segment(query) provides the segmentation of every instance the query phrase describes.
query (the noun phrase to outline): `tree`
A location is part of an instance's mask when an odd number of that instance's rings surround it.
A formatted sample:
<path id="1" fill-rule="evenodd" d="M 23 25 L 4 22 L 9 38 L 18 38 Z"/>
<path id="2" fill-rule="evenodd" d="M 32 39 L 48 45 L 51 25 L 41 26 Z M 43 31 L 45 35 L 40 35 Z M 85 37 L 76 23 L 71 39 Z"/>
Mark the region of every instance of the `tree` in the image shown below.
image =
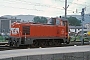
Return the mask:
<path id="1" fill-rule="evenodd" d="M 71 17 L 67 18 L 68 20 L 70 25 L 73 26 L 81 26 L 81 21 L 76 18 L 77 17 L 73 17 L 69 16 Z"/>
<path id="2" fill-rule="evenodd" d="M 35 23 L 40 22 L 40 17 L 36 16 L 35 18 L 34 16 L 34 21 Z"/>
<path id="3" fill-rule="evenodd" d="M 37 16 L 35 17 L 34 18 L 34 22 L 37 23 L 47 23 L 47 18 L 43 17 L 39 18 L 41 17 Z"/>
<path id="4" fill-rule="evenodd" d="M 47 23 L 47 18 L 43 17 L 41 17 L 41 23 Z"/>

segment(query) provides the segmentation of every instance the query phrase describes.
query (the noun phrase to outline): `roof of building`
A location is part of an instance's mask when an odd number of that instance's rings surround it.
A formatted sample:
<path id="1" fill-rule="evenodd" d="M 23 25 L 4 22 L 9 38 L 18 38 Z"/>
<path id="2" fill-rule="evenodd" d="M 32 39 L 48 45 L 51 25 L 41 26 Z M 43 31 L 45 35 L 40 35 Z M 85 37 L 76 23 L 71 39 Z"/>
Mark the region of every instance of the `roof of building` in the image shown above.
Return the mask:
<path id="1" fill-rule="evenodd" d="M 0 19 L 9 19 L 5 17 L 4 17 L 0 17 Z"/>
<path id="2" fill-rule="evenodd" d="M 12 18 L 0 17 L 0 20 L 16 20 L 20 21 L 22 19 Z"/>

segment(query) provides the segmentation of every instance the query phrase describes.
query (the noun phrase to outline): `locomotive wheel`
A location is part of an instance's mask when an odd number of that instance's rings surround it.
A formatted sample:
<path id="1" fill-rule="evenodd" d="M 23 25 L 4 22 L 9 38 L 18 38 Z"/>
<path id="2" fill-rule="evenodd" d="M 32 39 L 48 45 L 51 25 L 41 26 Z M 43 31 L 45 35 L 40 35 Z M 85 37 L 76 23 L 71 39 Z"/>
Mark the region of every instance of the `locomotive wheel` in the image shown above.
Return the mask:
<path id="1" fill-rule="evenodd" d="M 61 42 L 57 40 L 54 40 L 53 42 L 53 46 L 57 46 L 57 47 L 61 45 Z"/>
<path id="2" fill-rule="evenodd" d="M 13 42 L 13 46 L 15 47 L 16 46 L 16 42 L 14 40 Z"/>
<path id="3" fill-rule="evenodd" d="M 60 46 L 61 46 L 61 42 L 59 41 L 57 41 L 57 45 Z"/>
<path id="4" fill-rule="evenodd" d="M 56 41 L 53 41 L 53 46 L 57 46 L 57 45 Z"/>
<path id="5" fill-rule="evenodd" d="M 42 41 L 44 42 L 41 42 L 41 47 L 46 47 L 47 46 L 46 41 Z"/>
<path id="6" fill-rule="evenodd" d="M 10 47 L 14 47 L 15 46 L 13 42 L 10 42 L 9 45 Z"/>
<path id="7" fill-rule="evenodd" d="M 39 47 L 39 45 L 38 41 L 34 41 L 32 47 Z"/>
<path id="8" fill-rule="evenodd" d="M 12 47 L 16 47 L 16 44 L 15 39 L 12 44 Z"/>
<path id="9" fill-rule="evenodd" d="M 66 42 L 66 44 L 69 44 L 71 42 Z"/>
<path id="10" fill-rule="evenodd" d="M 11 44 L 10 42 L 10 46 L 13 47 L 19 47 L 19 44 L 14 40 Z"/>
<path id="11" fill-rule="evenodd" d="M 43 46 L 43 48 L 47 46 L 45 44 L 44 41 L 41 45 L 42 48 Z"/>
<path id="12" fill-rule="evenodd" d="M 10 41 L 9 46 L 12 47 L 13 45 L 12 41 L 11 43 Z"/>
<path id="13" fill-rule="evenodd" d="M 53 42 L 51 41 L 49 41 L 49 46 L 52 46 L 53 44 Z"/>

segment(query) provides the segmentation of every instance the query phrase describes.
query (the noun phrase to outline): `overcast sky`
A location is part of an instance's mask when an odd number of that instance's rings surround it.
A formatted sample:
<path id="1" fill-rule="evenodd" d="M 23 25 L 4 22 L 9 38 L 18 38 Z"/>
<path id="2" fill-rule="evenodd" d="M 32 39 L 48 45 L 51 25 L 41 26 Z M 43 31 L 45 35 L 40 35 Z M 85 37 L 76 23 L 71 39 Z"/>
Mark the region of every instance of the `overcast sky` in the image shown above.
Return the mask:
<path id="1" fill-rule="evenodd" d="M 56 16 L 64 15 L 64 7 L 63 9 L 65 0 L 0 0 L 0 16 L 7 15 L 23 15 L 21 14 L 26 15 L 34 15 L 41 16 L 45 16 L 49 17 Z M 85 7 L 86 7 L 86 9 L 85 13 L 90 13 L 90 6 L 89 8 L 90 4 L 90 1 L 88 0 L 68 0 L 68 4 L 69 6 L 67 11 L 68 15 L 73 14 L 74 15 L 75 14 L 81 14 L 79 12 L 81 12 L 81 9 Z M 76 8 L 78 12 L 79 13 L 76 13 Z M 74 10 L 74 14 L 73 12 Z"/>

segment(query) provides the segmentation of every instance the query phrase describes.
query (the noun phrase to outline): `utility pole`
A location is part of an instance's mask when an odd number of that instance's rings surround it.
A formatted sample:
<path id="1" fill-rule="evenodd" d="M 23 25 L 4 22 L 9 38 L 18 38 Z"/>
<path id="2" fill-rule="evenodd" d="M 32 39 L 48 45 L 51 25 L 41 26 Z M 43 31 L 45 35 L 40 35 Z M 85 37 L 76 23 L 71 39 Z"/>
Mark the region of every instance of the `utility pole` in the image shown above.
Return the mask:
<path id="1" fill-rule="evenodd" d="M 67 6 L 67 0 L 65 0 L 65 7 L 63 7 L 65 10 L 65 18 L 67 18 L 67 9 L 69 6 L 70 5 Z"/>
<path id="2" fill-rule="evenodd" d="M 67 0 L 65 0 L 65 19 L 67 16 Z"/>
<path id="3" fill-rule="evenodd" d="M 83 30 L 84 28 L 83 23 L 84 19 L 84 15 L 85 13 L 84 12 L 85 8 L 82 8 L 81 16 L 82 18 L 82 35 L 81 40 L 82 44 L 81 42 L 82 46 L 84 44 L 84 40 L 83 36 L 84 32 Z"/>

